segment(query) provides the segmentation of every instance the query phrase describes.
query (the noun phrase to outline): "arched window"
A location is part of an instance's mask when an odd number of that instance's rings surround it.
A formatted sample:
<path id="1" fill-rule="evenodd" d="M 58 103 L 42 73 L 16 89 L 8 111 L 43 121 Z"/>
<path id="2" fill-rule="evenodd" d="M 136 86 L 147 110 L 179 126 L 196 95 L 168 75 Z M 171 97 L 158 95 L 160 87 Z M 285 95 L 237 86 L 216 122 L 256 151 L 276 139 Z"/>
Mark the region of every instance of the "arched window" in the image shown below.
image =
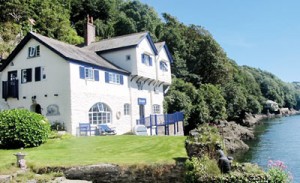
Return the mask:
<path id="1" fill-rule="evenodd" d="M 104 124 L 111 123 L 111 111 L 109 107 L 105 104 L 103 103 L 96 103 L 90 108 L 89 113 L 89 120 L 90 124 L 98 125 L 99 124 Z"/>

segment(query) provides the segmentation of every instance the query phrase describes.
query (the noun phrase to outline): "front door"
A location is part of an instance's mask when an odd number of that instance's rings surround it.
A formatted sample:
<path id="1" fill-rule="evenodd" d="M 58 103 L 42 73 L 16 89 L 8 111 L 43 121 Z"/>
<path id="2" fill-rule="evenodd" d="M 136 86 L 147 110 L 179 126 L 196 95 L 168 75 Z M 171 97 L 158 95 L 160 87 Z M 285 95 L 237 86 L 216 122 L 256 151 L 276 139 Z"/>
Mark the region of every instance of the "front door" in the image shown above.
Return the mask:
<path id="1" fill-rule="evenodd" d="M 140 119 L 143 119 L 145 116 L 145 112 L 144 105 L 139 105 L 139 111 Z"/>

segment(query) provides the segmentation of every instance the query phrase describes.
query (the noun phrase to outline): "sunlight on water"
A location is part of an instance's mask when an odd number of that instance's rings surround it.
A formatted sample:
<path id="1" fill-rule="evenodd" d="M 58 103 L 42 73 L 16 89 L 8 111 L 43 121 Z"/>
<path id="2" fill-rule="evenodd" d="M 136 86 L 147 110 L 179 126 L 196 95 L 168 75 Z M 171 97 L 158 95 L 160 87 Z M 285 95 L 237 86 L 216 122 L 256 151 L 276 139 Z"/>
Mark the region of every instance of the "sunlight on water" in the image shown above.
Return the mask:
<path id="1" fill-rule="evenodd" d="M 288 170 L 292 173 L 294 178 L 294 182 L 300 182 L 300 115 L 295 116 L 286 117 L 267 121 L 263 124 L 256 127 L 256 131 L 257 139 L 250 142 L 248 142 L 250 149 L 244 156 L 237 158 L 241 161 L 249 161 L 253 163 L 256 163 L 266 169 L 267 167 L 268 160 L 280 160 L 284 162 L 288 166 Z"/>

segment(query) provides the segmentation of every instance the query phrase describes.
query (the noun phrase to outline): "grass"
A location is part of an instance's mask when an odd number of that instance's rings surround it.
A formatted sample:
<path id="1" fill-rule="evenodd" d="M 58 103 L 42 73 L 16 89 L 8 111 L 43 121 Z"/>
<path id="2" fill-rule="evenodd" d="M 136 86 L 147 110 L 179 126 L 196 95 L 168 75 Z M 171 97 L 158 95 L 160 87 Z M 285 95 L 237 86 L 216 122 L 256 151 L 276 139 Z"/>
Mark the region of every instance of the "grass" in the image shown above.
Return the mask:
<path id="1" fill-rule="evenodd" d="M 171 164 L 175 163 L 175 158 L 187 157 L 184 145 L 184 141 L 186 137 L 180 136 L 142 136 L 124 135 L 122 136 L 112 136 L 78 137 L 73 137 L 65 139 L 54 139 L 48 140 L 48 142 L 38 147 L 25 149 L 22 152 L 28 155 L 25 157 L 27 165 L 34 167 L 68 167 L 82 165 L 86 165 L 102 163 L 110 163 L 122 165 L 145 164 Z M 13 154 L 22 151 L 20 149 L 14 150 L 6 150 L 0 149 L 0 173 L 14 169 L 12 165 L 16 162 L 16 158 Z"/>

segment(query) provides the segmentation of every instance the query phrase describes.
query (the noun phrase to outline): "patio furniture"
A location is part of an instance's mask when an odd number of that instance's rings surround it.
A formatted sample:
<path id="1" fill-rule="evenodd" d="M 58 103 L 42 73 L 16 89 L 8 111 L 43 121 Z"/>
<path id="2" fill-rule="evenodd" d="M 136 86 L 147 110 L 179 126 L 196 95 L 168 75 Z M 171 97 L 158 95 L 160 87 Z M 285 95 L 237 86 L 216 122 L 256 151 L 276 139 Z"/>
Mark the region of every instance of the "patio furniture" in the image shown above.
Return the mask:
<path id="1" fill-rule="evenodd" d="M 91 136 L 92 132 L 93 131 L 94 131 L 92 128 L 90 123 L 79 123 L 79 134 L 80 136 L 84 135 L 87 136 L 87 135 Z"/>
<path id="2" fill-rule="evenodd" d="M 116 134 L 115 130 L 111 129 L 108 125 L 104 124 L 100 124 L 99 126 L 98 124 L 98 127 L 100 131 L 100 135 L 115 135 Z"/>

